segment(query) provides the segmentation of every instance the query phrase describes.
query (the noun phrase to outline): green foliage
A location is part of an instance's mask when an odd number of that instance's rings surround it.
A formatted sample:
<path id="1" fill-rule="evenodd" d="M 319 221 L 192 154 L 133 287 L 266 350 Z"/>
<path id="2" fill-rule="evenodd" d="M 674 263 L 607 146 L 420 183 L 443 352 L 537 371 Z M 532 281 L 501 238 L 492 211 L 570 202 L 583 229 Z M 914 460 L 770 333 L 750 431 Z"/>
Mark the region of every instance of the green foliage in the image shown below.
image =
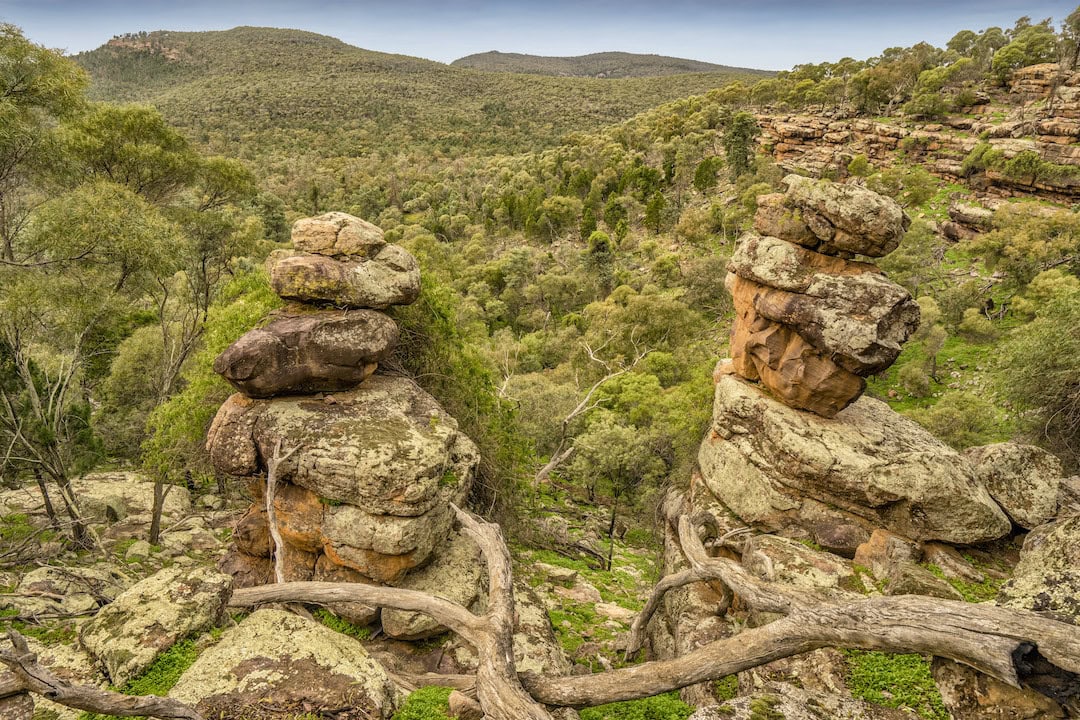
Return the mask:
<path id="1" fill-rule="evenodd" d="M 1000 587 L 1006 580 L 987 576 L 983 581 L 978 583 L 964 581 L 959 579 L 947 577 L 939 567 L 933 564 L 926 565 L 928 570 L 938 577 L 946 581 L 961 594 L 966 602 L 977 603 L 991 601 L 997 597 Z"/>
<path id="2" fill-rule="evenodd" d="M 750 171 L 754 152 L 754 141 L 760 133 L 760 129 L 754 116 L 750 112 L 740 111 L 729 120 L 726 126 L 723 139 L 727 163 L 733 183 L 740 177 Z"/>
<path id="3" fill-rule="evenodd" d="M 448 699 L 453 689 L 431 686 L 418 689 L 409 694 L 402 706 L 393 716 L 391 720 L 450 720 L 448 714 L 449 710 Z"/>
<path id="4" fill-rule="evenodd" d="M 914 410 L 908 413 L 911 417 L 937 437 L 956 449 L 962 449 L 1001 441 L 1007 439 L 1008 435 L 1006 427 L 1000 417 L 1000 412 L 991 401 L 982 396 L 967 392 L 953 392 L 946 395 L 930 408 L 925 410 Z"/>
<path id="5" fill-rule="evenodd" d="M 640 700 L 608 704 L 580 710 L 581 720 L 684 720 L 694 712 L 694 708 L 682 702 L 677 693 L 669 693 Z"/>
<path id="6" fill-rule="evenodd" d="M 977 237 L 968 243 L 969 250 L 979 254 L 988 268 L 1005 272 L 1016 288 L 1021 289 L 1043 270 L 1053 267 L 1070 270 L 1073 275 L 1080 274 L 1080 214 L 1063 211 L 1046 212 L 1035 206 L 1021 203 L 1005 204 L 995 212 L 993 219 L 994 229 Z"/>
<path id="7" fill-rule="evenodd" d="M 895 655 L 878 652 L 844 650 L 848 667 L 847 684 L 853 695 L 873 704 L 895 708 L 909 708 L 928 720 L 948 720 L 949 715 L 945 708 L 930 672 L 930 664 L 927 658 L 919 655 Z"/>
<path id="8" fill-rule="evenodd" d="M 371 632 L 370 628 L 357 625 L 337 616 L 332 612 L 324 608 L 320 608 L 313 613 L 314 617 L 325 626 L 337 632 L 350 636 L 359 640 L 366 640 L 371 636 Z"/>
<path id="9" fill-rule="evenodd" d="M 994 75 L 1001 83 L 1005 83 L 1014 70 L 1025 66 L 1057 60 L 1057 42 L 1053 29 L 1041 23 L 1025 28 L 1015 35 L 1010 42 L 995 53 L 991 63 L 991 68 Z"/>
<path id="10" fill-rule="evenodd" d="M 850 175 L 857 177 L 867 177 L 873 172 L 873 168 L 869 162 L 865 154 L 860 153 L 854 156 L 847 166 L 847 170 Z"/>
<path id="11" fill-rule="evenodd" d="M 1018 327 L 1004 344 L 997 359 L 998 386 L 1003 394 L 1019 409 L 1028 411 L 1022 417 L 1027 431 L 1033 439 L 1057 453 L 1071 472 L 1080 467 L 1080 451 L 1075 444 L 1080 428 L 1080 335 L 1076 331 L 1080 326 L 1080 290 L 1063 288 L 1039 307 L 1034 320 Z"/>
<path id="12" fill-rule="evenodd" d="M 456 67 L 470 68 L 492 72 L 520 73 L 566 77 L 601 78 L 610 79 L 632 77 L 658 77 L 689 73 L 738 73 L 750 76 L 768 75 L 768 72 L 736 68 L 694 60 L 649 54 L 640 54 L 621 52 L 605 52 L 573 57 L 549 57 L 492 51 L 470 55 L 456 60 L 449 64 Z"/>
<path id="13" fill-rule="evenodd" d="M 266 274 L 260 269 L 248 269 L 239 273 L 223 289 L 219 298 L 210 309 L 203 334 L 203 345 L 184 371 L 184 389 L 153 410 L 147 421 L 147 438 L 143 447 L 145 466 L 160 476 L 175 475 L 181 469 L 203 472 L 210 472 L 203 447 L 206 431 L 219 406 L 232 391 L 228 383 L 215 373 L 212 368 L 214 358 L 234 341 L 253 327 L 273 309 L 284 304 L 270 288 Z"/>

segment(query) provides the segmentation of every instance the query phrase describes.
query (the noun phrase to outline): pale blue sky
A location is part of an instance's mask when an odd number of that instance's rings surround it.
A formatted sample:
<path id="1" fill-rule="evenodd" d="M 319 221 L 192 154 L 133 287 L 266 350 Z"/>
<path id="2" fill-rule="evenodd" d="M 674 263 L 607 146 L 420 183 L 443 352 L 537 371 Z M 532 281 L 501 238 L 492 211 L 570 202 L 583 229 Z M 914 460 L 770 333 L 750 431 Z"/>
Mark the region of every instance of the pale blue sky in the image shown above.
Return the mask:
<path id="1" fill-rule="evenodd" d="M 330 35 L 362 48 L 411 55 L 447 62 L 467 54 L 492 50 L 549 55 L 573 55 L 612 50 L 672 55 L 737 66 L 786 69 L 797 63 L 872 56 L 887 47 L 926 41 L 941 46 L 959 29 L 981 29 L 994 25 L 1008 27 L 1022 14 L 1037 20 L 1051 15 L 1057 22 L 1077 7 L 1069 2 L 992 0 L 828 0 L 819 3 L 794 0 L 761 0 L 754 2 L 687 0 L 550 0 L 546 2 L 474 0 L 455 2 L 443 0 L 266 0 L 11 0 L 0 0 L 0 20 L 18 25 L 35 42 L 74 53 L 99 46 L 115 34 L 145 30 L 205 30 L 247 25 L 299 28 Z"/>

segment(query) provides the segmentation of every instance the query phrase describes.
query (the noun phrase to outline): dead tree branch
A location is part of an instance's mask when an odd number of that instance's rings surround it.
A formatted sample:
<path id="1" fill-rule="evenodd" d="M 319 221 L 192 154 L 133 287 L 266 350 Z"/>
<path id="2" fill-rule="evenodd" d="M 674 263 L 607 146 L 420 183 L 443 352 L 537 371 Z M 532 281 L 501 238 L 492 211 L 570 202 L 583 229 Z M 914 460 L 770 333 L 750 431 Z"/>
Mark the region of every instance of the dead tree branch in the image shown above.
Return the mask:
<path id="1" fill-rule="evenodd" d="M 0 697 L 25 692 L 34 693 L 58 704 L 92 713 L 127 717 L 134 716 L 146 716 L 168 720 L 203 720 L 202 716 L 192 708 L 173 699 L 154 696 L 130 696 L 104 690 L 95 687 L 73 685 L 57 677 L 46 668 L 38 664 L 36 655 L 30 652 L 25 640 L 17 631 L 9 630 L 8 636 L 13 648 L 0 653 L 0 661 L 10 669 L 10 674 L 0 678 Z"/>

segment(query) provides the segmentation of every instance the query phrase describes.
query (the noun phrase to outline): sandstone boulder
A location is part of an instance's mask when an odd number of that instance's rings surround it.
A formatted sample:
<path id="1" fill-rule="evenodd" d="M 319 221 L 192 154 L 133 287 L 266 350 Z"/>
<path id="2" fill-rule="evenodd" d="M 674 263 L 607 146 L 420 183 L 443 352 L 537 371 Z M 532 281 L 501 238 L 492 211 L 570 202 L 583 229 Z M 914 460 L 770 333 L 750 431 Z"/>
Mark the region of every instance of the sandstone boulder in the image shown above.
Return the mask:
<path id="1" fill-rule="evenodd" d="M 911 220 L 895 201 L 856 185 L 817 181 L 796 175 L 787 175 L 783 181 L 787 187 L 787 203 L 802 210 L 807 223 L 816 236 L 831 249 L 874 257 L 881 257 L 895 250 Z"/>
<path id="2" fill-rule="evenodd" d="M 915 540 L 942 540 L 955 543 L 974 543 L 1001 537 L 1011 529 L 1011 523 L 977 479 L 969 463 L 922 428 L 891 410 L 885 403 L 864 396 L 831 419 L 801 412 L 761 394 L 754 386 L 731 374 L 716 377 L 712 426 L 698 453 L 702 476 L 711 493 L 745 521 L 778 528 L 799 519 L 804 498 L 814 499 Z"/>
<path id="3" fill-rule="evenodd" d="M 1060 482 L 1063 472 L 1061 462 L 1052 454 L 1038 447 L 1010 442 L 1006 442 L 968 449 L 963 453 L 973 465 L 977 477 L 986 487 L 994 499 L 1006 512 L 1017 525 L 1027 529 L 1035 528 L 1056 517 Z"/>
<path id="4" fill-rule="evenodd" d="M 877 579 L 884 579 L 889 577 L 891 569 L 897 565 L 912 564 L 919 560 L 921 554 L 917 545 L 908 539 L 883 529 L 879 528 L 874 530 L 869 539 L 857 548 L 854 559 L 854 563 L 870 570 Z"/>
<path id="5" fill-rule="evenodd" d="M 384 314 L 369 310 L 354 310 L 349 312 L 327 311 L 280 318 L 263 327 L 249 331 L 214 360 L 214 370 L 241 392 L 251 397 L 263 398 L 281 394 L 306 394 L 344 390 L 356 386 L 366 379 L 389 354 L 397 343 L 398 331 L 396 323 Z"/>
<path id="6" fill-rule="evenodd" d="M 393 714 L 395 697 L 394 686 L 381 666 L 369 656 L 359 641 L 312 621 L 280 610 L 263 609 L 255 612 L 234 628 L 225 632 L 219 642 L 205 651 L 184 674 L 169 693 L 170 697 L 195 706 L 204 717 L 246 717 L 252 712 L 268 713 L 263 708 L 274 707 L 274 717 L 325 712 L 343 720 L 386 719 Z M 259 714 L 252 717 L 269 718 L 271 714 Z"/>
<path id="7" fill-rule="evenodd" d="M 351 257 L 341 260 L 317 254 L 279 250 L 274 251 L 267 260 L 271 285 L 275 292 L 283 298 L 305 302 L 330 304 L 338 307 L 384 309 L 392 305 L 407 305 L 416 300 L 420 291 L 420 272 L 417 260 L 400 246 L 387 245 L 368 258 Z"/>
<path id="8" fill-rule="evenodd" d="M 382 248 L 385 244 L 382 229 L 362 219 L 340 212 L 330 212 L 318 216 L 297 220 L 292 227 L 291 238 L 295 249 L 307 252 L 330 256 L 355 256 L 368 257 Z"/>
<path id="9" fill-rule="evenodd" d="M 949 583 L 922 566 L 912 563 L 900 563 L 891 565 L 888 571 L 885 587 L 885 595 L 920 595 L 958 601 L 963 601 L 963 595 L 953 588 Z"/>
<path id="10" fill-rule="evenodd" d="M 803 219 L 801 211 L 797 208 L 788 206 L 782 192 L 758 196 L 757 207 L 753 222 L 754 230 L 764 236 L 769 236 L 785 240 L 806 247 L 818 247 L 820 241 Z"/>
<path id="11" fill-rule="evenodd" d="M 253 477 L 265 469 L 265 458 L 272 456 L 279 440 L 284 451 L 294 451 L 280 466 L 280 480 L 304 487 L 329 501 L 356 505 L 373 514 L 417 516 L 468 493 L 479 460 L 476 446 L 459 430 L 457 424 L 432 397 L 407 378 L 375 374 L 355 390 L 339 393 L 325 400 L 301 396 L 256 401 L 234 395 L 220 408 L 208 434 L 207 447 L 217 470 L 228 474 Z"/>
<path id="12" fill-rule="evenodd" d="M 739 307 L 751 304 L 758 315 L 792 329 L 828 358 L 850 372 L 864 376 L 885 370 L 895 361 L 901 350 L 901 345 L 919 326 L 919 306 L 903 288 L 874 273 L 841 276 L 821 273 L 813 276 L 802 292 L 793 292 L 766 286 L 737 275 L 730 278 L 729 285 Z"/>
<path id="13" fill-rule="evenodd" d="M 113 684 L 119 686 L 146 670 L 158 655 L 183 638 L 207 630 L 221 620 L 230 593 L 231 577 L 212 570 L 174 567 L 160 571 L 132 586 L 99 611 L 80 631 L 81 645 L 104 666 Z"/>
<path id="14" fill-rule="evenodd" d="M 796 293 L 804 293 L 821 280 L 821 276 L 842 277 L 856 277 L 864 274 L 881 275 L 881 271 L 872 264 L 852 261 L 812 251 L 791 242 L 777 237 L 747 234 L 741 237 L 729 262 L 728 269 L 740 277 L 769 287 Z"/>
<path id="15" fill-rule="evenodd" d="M 769 582 L 775 582 L 807 590 L 823 591 L 840 596 L 854 591 L 854 571 L 850 563 L 832 554 L 815 550 L 794 540 L 770 535 L 758 535 L 750 538 L 745 545 L 742 557 L 742 565 L 754 575 Z"/>
<path id="16" fill-rule="evenodd" d="M 479 598 L 484 567 L 476 544 L 463 533 L 454 533 L 426 567 L 410 573 L 396 586 L 427 593 L 450 600 L 468 609 Z M 404 640 L 416 640 L 430 637 L 447 631 L 427 614 L 393 609 L 383 609 L 382 614 L 382 628 L 389 637 Z"/>
<path id="17" fill-rule="evenodd" d="M 1025 540 L 1018 564 L 1014 569 L 1012 578 L 1001 587 L 997 600 L 998 604 L 1052 614 L 1064 621 L 1080 625 L 1080 516 L 1075 516 L 1034 529 Z"/>

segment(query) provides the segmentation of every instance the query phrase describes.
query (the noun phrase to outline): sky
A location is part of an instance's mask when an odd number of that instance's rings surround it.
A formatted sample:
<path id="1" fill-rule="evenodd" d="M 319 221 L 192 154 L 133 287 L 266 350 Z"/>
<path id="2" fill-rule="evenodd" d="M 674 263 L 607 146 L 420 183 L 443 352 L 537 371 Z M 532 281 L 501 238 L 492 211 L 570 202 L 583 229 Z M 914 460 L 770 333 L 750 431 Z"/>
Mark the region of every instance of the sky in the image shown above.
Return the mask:
<path id="1" fill-rule="evenodd" d="M 788 69 L 797 63 L 832 61 L 848 56 L 863 60 L 886 48 L 926 41 L 941 47 L 960 29 L 980 30 L 990 26 L 1011 27 L 1016 18 L 1027 14 L 1037 21 L 1051 15 L 1057 23 L 1077 7 L 1070 2 L 1038 0 L 825 0 L 819 3 L 806 0 L 564 0 L 496 2 L 492 0 L 179 0 L 0 0 L 0 21 L 17 24 L 33 42 L 73 53 L 98 47 L 115 34 L 145 30 L 218 30 L 244 25 L 297 28 L 326 34 L 366 49 L 410 55 L 445 62 L 473 53 L 493 50 L 543 55 L 575 55 L 614 50 L 677 56 L 728 65 L 769 69 Z"/>

